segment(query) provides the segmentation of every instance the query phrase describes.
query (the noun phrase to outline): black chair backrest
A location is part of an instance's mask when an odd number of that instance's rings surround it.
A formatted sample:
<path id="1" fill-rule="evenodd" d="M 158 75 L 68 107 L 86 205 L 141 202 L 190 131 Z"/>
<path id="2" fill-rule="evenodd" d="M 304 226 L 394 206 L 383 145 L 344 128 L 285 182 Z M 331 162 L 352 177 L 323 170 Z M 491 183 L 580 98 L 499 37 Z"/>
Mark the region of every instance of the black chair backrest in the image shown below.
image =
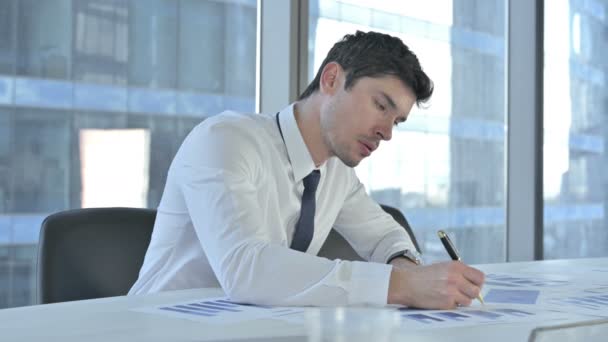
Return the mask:
<path id="1" fill-rule="evenodd" d="M 338 259 L 356 261 L 363 261 L 363 260 L 346 240 L 336 231 L 332 229 L 326 241 L 317 255 L 331 259 Z M 409 235 L 416 249 L 420 252 L 420 248 L 413 232 L 408 222 L 405 217 L 401 212 L 401 211 L 393 207 L 385 205 L 381 205 L 382 209 L 391 215 L 406 231 Z"/>
<path id="2" fill-rule="evenodd" d="M 37 299 L 40 304 L 125 295 L 136 280 L 150 241 L 156 215 L 156 210 L 132 208 L 91 208 L 65 211 L 50 215 L 42 223 L 39 242 L 37 277 Z"/>
<path id="3" fill-rule="evenodd" d="M 409 223 L 405 217 L 399 209 L 386 205 L 381 205 L 382 209 L 389 214 L 406 230 L 418 252 L 422 251 L 421 250 L 418 243 L 414 233 Z"/>

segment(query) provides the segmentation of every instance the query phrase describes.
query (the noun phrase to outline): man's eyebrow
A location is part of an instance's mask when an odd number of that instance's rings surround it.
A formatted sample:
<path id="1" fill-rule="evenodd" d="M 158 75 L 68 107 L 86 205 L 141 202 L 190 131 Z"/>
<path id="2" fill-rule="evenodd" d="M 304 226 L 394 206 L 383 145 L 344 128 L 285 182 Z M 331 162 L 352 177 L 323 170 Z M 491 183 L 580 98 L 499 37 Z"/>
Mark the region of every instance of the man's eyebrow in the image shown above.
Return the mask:
<path id="1" fill-rule="evenodd" d="M 390 107 L 394 110 L 398 109 L 397 108 L 395 103 L 391 97 L 384 92 L 382 91 L 380 91 L 380 93 L 388 103 Z"/>
<path id="2" fill-rule="evenodd" d="M 397 110 L 397 107 L 395 103 L 389 95 L 382 91 L 380 91 L 380 93 L 388 103 L 390 107 L 394 110 Z M 407 116 L 403 115 L 405 116 L 399 116 L 398 118 L 398 122 L 404 122 L 407 120 Z"/>

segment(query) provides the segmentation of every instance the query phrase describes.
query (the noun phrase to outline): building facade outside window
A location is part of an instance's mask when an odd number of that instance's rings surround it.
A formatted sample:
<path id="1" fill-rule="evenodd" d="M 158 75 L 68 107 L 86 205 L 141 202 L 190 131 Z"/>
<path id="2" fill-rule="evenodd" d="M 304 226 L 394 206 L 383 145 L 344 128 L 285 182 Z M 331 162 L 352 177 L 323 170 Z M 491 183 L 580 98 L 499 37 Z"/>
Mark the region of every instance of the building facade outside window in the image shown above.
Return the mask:
<path id="1" fill-rule="evenodd" d="M 169 164 L 186 134 L 199 122 L 226 109 L 255 112 L 256 54 L 256 0 L 145 0 L 0 0 L 0 308 L 32 304 L 35 299 L 35 260 L 40 224 L 48 214 L 65 209 L 95 206 L 115 206 L 156 207 L 161 197 Z"/>
<path id="2" fill-rule="evenodd" d="M 608 190 L 608 27 L 608 0 L 559 0 L 545 2 L 544 27 L 544 173 L 544 258 L 552 259 L 558 258 L 595 257 L 608 255 Z"/>

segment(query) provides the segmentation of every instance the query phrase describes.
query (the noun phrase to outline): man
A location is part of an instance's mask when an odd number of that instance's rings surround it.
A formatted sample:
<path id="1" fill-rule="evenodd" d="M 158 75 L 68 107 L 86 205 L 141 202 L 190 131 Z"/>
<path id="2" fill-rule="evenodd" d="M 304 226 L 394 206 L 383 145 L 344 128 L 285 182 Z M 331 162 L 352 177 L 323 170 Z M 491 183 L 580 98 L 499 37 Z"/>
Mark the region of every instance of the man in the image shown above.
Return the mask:
<path id="1" fill-rule="evenodd" d="M 273 305 L 315 305 L 400 304 L 424 308 L 452 308 L 458 305 L 468 305 L 479 293 L 484 280 L 484 274 L 457 261 L 418 267 L 414 246 L 405 230 L 368 197 L 352 168 L 376 149 L 382 140 L 391 140 L 393 126 L 405 121 L 414 103 L 426 101 L 432 95 L 432 83 L 422 70 L 416 56 L 397 38 L 373 32 L 346 36 L 332 48 L 315 78 L 297 102 L 277 113 L 261 115 L 226 112 L 208 119 L 193 129 L 178 151 L 169 170 L 152 237 L 139 277 L 129 294 L 151 293 L 166 290 L 220 286 L 232 300 Z M 316 256 L 332 227 L 336 228 L 368 262 L 333 261 Z"/>

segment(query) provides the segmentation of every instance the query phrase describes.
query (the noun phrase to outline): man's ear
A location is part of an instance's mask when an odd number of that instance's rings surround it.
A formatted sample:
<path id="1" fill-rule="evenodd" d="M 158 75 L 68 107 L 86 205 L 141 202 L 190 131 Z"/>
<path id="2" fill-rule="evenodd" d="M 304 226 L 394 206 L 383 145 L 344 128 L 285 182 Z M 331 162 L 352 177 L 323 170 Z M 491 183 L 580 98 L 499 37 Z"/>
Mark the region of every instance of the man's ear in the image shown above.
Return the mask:
<path id="1" fill-rule="evenodd" d="M 320 92 L 323 94 L 334 94 L 341 86 L 341 77 L 343 73 L 343 70 L 339 64 L 335 62 L 329 62 L 323 69 L 320 79 Z"/>

